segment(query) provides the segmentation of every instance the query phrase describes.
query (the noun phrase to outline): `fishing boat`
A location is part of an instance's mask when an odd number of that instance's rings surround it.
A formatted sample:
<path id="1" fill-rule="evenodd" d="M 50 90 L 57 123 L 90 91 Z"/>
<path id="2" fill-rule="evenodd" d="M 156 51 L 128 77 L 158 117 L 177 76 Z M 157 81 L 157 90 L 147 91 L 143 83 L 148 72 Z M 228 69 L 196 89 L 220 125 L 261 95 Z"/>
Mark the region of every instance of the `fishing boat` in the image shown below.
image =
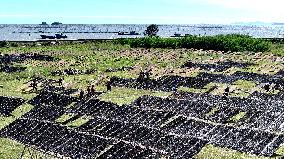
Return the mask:
<path id="1" fill-rule="evenodd" d="M 67 36 L 62 34 L 55 34 L 56 39 L 62 39 L 63 37 L 63 39 L 67 38 Z"/>
<path id="2" fill-rule="evenodd" d="M 118 32 L 118 35 L 140 35 L 140 33 L 138 33 L 135 31 L 131 31 L 129 32 Z"/>
<path id="3" fill-rule="evenodd" d="M 42 39 L 63 39 L 67 38 L 67 36 L 62 34 L 56 34 L 54 35 L 40 35 Z"/>
<path id="4" fill-rule="evenodd" d="M 176 33 L 172 36 L 170 37 L 183 37 L 181 34 L 177 33 Z"/>
<path id="5" fill-rule="evenodd" d="M 54 22 L 50 25 L 61 25 L 63 23 L 59 22 Z"/>
<path id="6" fill-rule="evenodd" d="M 51 35 L 52 36 L 48 35 L 40 35 L 42 39 L 55 39 L 55 36 Z"/>

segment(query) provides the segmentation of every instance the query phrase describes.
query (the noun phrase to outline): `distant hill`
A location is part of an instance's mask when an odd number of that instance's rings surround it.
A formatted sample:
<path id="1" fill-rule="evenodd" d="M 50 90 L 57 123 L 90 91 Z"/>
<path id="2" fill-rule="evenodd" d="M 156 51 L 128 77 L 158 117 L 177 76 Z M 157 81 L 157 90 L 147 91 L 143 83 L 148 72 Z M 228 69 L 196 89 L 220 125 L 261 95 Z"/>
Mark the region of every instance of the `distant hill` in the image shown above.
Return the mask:
<path id="1" fill-rule="evenodd" d="M 284 25 L 284 23 L 273 23 L 273 25 Z"/>
<path id="2" fill-rule="evenodd" d="M 260 22 L 236 22 L 231 24 L 236 25 L 245 25 L 258 26 L 262 26 L 273 25 L 274 23 Z"/>

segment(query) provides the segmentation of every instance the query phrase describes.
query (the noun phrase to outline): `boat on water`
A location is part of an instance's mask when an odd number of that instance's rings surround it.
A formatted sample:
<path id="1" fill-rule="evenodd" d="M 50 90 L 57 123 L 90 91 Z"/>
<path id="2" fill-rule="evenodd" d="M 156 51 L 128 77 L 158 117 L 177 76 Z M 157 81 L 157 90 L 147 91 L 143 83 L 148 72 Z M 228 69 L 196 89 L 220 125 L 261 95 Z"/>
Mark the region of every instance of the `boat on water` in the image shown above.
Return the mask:
<path id="1" fill-rule="evenodd" d="M 172 36 L 170 37 L 183 37 L 181 34 L 177 33 L 176 33 Z"/>
<path id="2" fill-rule="evenodd" d="M 48 25 L 47 22 L 41 22 L 43 23 L 39 24 L 40 25 Z"/>
<path id="3" fill-rule="evenodd" d="M 50 25 L 62 25 L 62 23 L 60 22 L 54 22 Z"/>
<path id="4" fill-rule="evenodd" d="M 176 33 L 172 36 L 170 37 L 188 37 L 193 35 L 190 34 L 186 34 L 183 36 L 182 34 Z"/>
<path id="5" fill-rule="evenodd" d="M 48 35 L 40 35 L 42 39 L 55 39 L 55 36 L 51 35 L 52 36 Z"/>
<path id="6" fill-rule="evenodd" d="M 140 33 L 138 33 L 135 31 L 131 31 L 129 32 L 118 32 L 118 35 L 140 35 Z"/>
<path id="7" fill-rule="evenodd" d="M 54 35 L 40 35 L 42 39 L 65 39 L 68 37 L 66 35 L 60 34 L 56 34 Z"/>

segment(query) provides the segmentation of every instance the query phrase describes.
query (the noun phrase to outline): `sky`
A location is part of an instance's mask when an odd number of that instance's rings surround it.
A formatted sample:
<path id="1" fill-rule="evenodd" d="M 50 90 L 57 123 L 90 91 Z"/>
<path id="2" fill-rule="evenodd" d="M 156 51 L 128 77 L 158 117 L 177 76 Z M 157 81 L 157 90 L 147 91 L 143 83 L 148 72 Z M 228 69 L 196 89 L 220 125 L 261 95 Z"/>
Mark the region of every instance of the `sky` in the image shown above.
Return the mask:
<path id="1" fill-rule="evenodd" d="M 1 0 L 0 8 L 0 24 L 38 24 L 44 21 L 50 23 L 57 21 L 67 24 L 228 24 L 238 22 L 284 22 L 284 0 Z"/>

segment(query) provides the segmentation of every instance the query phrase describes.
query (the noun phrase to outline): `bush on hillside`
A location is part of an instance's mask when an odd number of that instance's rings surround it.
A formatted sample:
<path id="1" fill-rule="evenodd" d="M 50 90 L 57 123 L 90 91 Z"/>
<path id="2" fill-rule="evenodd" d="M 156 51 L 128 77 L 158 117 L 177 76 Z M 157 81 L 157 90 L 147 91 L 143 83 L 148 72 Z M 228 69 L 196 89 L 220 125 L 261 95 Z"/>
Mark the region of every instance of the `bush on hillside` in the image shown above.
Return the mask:
<path id="1" fill-rule="evenodd" d="M 152 37 L 148 37 L 132 39 L 117 39 L 117 43 L 125 45 L 129 45 L 134 48 L 138 47 L 149 48 L 191 48 L 208 50 L 223 51 L 241 52 L 245 51 L 260 52 L 270 51 L 270 42 L 265 41 L 260 39 L 253 38 L 246 35 L 232 34 L 229 35 L 225 35 L 207 36 L 202 37 L 196 36 L 188 36 L 180 38 L 168 38 Z"/>

